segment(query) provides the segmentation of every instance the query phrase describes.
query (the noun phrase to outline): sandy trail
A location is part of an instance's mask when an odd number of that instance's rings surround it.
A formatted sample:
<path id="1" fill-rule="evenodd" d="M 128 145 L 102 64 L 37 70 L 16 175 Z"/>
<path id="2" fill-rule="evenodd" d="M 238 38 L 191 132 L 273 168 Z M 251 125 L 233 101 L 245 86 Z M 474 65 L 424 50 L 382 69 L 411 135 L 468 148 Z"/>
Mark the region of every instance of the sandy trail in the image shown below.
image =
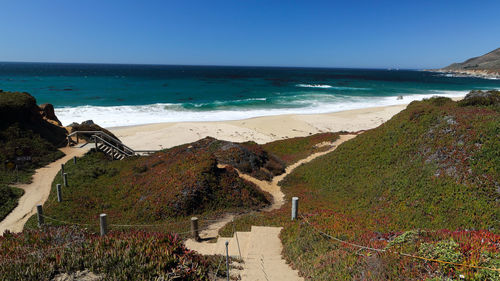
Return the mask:
<path id="1" fill-rule="evenodd" d="M 36 207 L 38 204 L 42 204 L 47 200 L 50 193 L 52 181 L 60 170 L 62 164 L 73 158 L 75 156 L 79 157 L 86 153 L 90 149 L 91 145 L 87 145 L 82 148 L 73 147 L 75 148 L 66 147 L 59 149 L 66 155 L 60 159 L 44 167 L 37 169 L 32 179 L 32 184 L 26 184 L 16 185 L 14 186 L 20 188 L 25 191 L 24 195 L 20 198 L 17 206 L 0 224 L 0 234 L 3 234 L 7 230 L 17 233 L 22 231 L 26 222 L 32 215 L 36 213 Z"/>
<path id="2" fill-rule="evenodd" d="M 257 179 L 246 174 L 241 173 L 238 171 L 240 177 L 257 185 L 261 189 L 271 194 L 273 198 L 273 203 L 268 207 L 267 207 L 261 211 L 270 211 L 281 208 L 284 203 L 284 194 L 281 190 L 279 183 L 282 180 L 287 176 L 294 170 L 301 165 L 309 162 L 319 157 L 329 153 L 333 151 L 342 143 L 355 137 L 357 135 L 351 134 L 353 135 L 341 135 L 338 140 L 332 143 L 328 144 L 332 146 L 331 148 L 325 151 L 312 154 L 306 158 L 302 159 L 291 165 L 286 168 L 285 173 L 274 177 L 271 181 L 266 181 Z M 320 145 L 325 146 L 325 144 L 323 143 Z"/>
<path id="3" fill-rule="evenodd" d="M 260 227 L 252 226 L 251 232 L 238 232 L 240 237 L 238 243 L 242 245 L 241 256 L 245 263 L 242 271 L 239 273 L 243 280 L 284 280 L 288 281 L 292 280 L 305 280 L 299 276 L 297 271 L 292 269 L 286 262 L 281 255 L 283 249 L 279 234 L 282 229 L 281 227 Z M 348 135 L 341 135 L 338 140 L 330 144 L 333 147 L 323 152 L 315 153 L 287 167 L 284 174 L 274 177 L 271 182 L 259 180 L 238 171 L 240 177 L 253 183 L 263 190 L 271 194 L 273 198 L 273 203 L 261 211 L 270 211 L 281 208 L 284 203 L 284 195 L 278 183 L 298 167 L 317 158 L 333 151 L 342 143 L 355 137 L 355 133 Z M 191 239 L 186 240 L 186 246 L 191 249 L 205 255 L 212 254 L 225 254 L 223 243 L 228 240 L 230 247 L 230 255 L 237 255 L 236 248 L 234 245 L 237 241 L 233 238 L 219 238 L 216 244 L 212 243 L 198 243 Z M 233 219 L 233 215 L 228 215 L 219 221 L 209 226 L 205 233 L 202 232 L 202 238 L 207 237 L 217 237 L 218 230 Z"/>

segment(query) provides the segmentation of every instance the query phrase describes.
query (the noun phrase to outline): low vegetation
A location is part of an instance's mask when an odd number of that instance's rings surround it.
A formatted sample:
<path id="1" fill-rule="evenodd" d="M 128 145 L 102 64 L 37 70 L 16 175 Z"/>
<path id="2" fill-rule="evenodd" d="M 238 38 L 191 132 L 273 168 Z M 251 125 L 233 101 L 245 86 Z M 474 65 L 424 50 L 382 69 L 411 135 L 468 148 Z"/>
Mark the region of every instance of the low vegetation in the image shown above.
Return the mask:
<path id="1" fill-rule="evenodd" d="M 314 153 L 325 151 L 331 148 L 331 144 L 338 139 L 339 133 L 322 133 L 304 137 L 298 137 L 271 142 L 263 145 L 263 149 L 268 152 L 275 155 L 288 165 L 290 165 Z"/>
<path id="2" fill-rule="evenodd" d="M 388 280 L 458 279 L 461 275 L 470 280 L 499 280 L 498 272 L 473 267 L 499 268 L 500 258 L 500 205 L 500 114 L 497 103 L 488 102 L 499 92 L 492 91 L 484 96 L 485 102 L 475 93 L 458 103 L 446 98 L 435 98 L 410 104 L 406 109 L 378 128 L 366 132 L 340 146 L 335 151 L 299 167 L 280 184 L 288 200 L 294 195 L 300 198 L 300 219 L 296 222 L 290 222 L 289 203 L 280 210 L 265 214 L 260 213 L 241 217 L 235 221 L 236 230 L 249 230 L 249 225 L 284 225 L 281 235 L 286 258 L 306 276 L 314 280 L 342 280 L 349 279 Z M 378 252 L 351 246 L 337 241 L 331 237 L 382 250 Z M 458 263 L 464 266 L 439 263 L 407 256 L 400 256 L 400 252 L 425 258 Z M 228 226 L 219 233 L 226 234 L 232 226 Z"/>
<path id="3" fill-rule="evenodd" d="M 155 233 L 142 231 L 112 232 L 102 237 L 82 229 L 73 227 L 49 227 L 42 231 L 26 230 L 20 234 L 6 234 L 0 238 L 0 275 L 3 280 L 52 280 L 64 273 L 71 274 L 80 271 L 88 270 L 103 280 L 211 280 L 214 275 L 225 276 L 225 263 L 218 268 L 221 256 L 202 256 L 186 249 L 178 235 L 160 232 Z"/>
<path id="4" fill-rule="evenodd" d="M 65 130 L 45 120 L 43 114 L 43 110 L 37 106 L 36 101 L 32 96 L 26 93 L 12 92 L 4 92 L 0 90 L 0 220 L 4 218 L 10 211 L 16 207 L 18 198 L 23 194 L 22 190 L 7 186 L 17 183 L 29 183 L 33 174 L 35 169 L 43 166 L 65 155 L 56 148 L 65 143 Z"/>
<path id="5" fill-rule="evenodd" d="M 23 190 L 18 188 L 6 186 L 0 186 L 0 221 L 1 221 L 17 206 L 17 202 L 20 197 L 24 194 Z"/>
<path id="6" fill-rule="evenodd" d="M 14 280 L 26 278 L 49 280 L 58 274 L 87 270 L 113 280 L 146 279 L 177 276 L 184 280 L 205 280 L 214 270 L 214 257 L 201 257 L 184 249 L 179 239 L 189 228 L 188 217 L 195 215 L 207 219 L 228 212 L 247 212 L 219 232 L 224 236 L 231 236 L 234 229 L 248 231 L 251 225 L 282 226 L 283 253 L 293 267 L 311 280 L 454 280 L 462 278 L 469 280 L 500 280 L 498 273 L 490 269 L 500 267 L 500 120 L 499 91 L 472 92 L 460 103 L 442 97 L 411 103 L 406 109 L 378 128 L 368 131 L 341 145 L 333 152 L 300 166 L 280 183 L 288 201 L 281 209 L 266 213 L 256 211 L 270 203 L 269 196 L 250 183 L 242 180 L 235 169 L 261 179 L 269 179 L 284 172 L 285 167 L 312 153 L 327 149 L 322 143 L 330 143 L 338 138 L 338 134 L 323 134 L 275 142 L 260 146 L 254 143 L 233 143 L 207 138 L 194 143 L 180 146 L 145 157 L 130 158 L 122 161 L 110 161 L 101 153 L 92 152 L 78 160 L 77 164 L 67 163 L 69 186 L 63 188 L 63 203 L 56 200 L 55 185 L 62 182 L 60 174 L 55 178 L 49 199 L 44 205 L 47 225 L 66 225 L 58 228 L 47 227 L 42 231 L 29 230 L 17 235 L 8 234 L 0 240 L 0 274 L 6 274 Z M 95 235 L 99 213 L 107 213 L 112 234 L 103 238 Z M 300 218 L 296 221 L 290 221 L 290 199 L 293 195 L 300 198 Z M 26 226 L 33 228 L 37 224 L 33 216 Z M 67 227 L 75 223 L 86 229 Z M 172 230 L 181 236 L 169 234 Z"/>
<path id="7" fill-rule="evenodd" d="M 66 164 L 65 170 L 68 174 L 69 187 L 63 189 L 63 202 L 58 204 L 55 186 L 63 182 L 59 174 L 54 180 L 51 194 L 43 207 L 46 215 L 57 220 L 82 224 L 97 224 L 99 213 L 108 213 L 110 224 L 130 225 L 161 224 L 164 230 L 184 232 L 189 230 L 189 217 L 195 215 L 205 218 L 214 218 L 224 212 L 238 212 L 261 208 L 269 204 L 269 195 L 262 192 L 254 185 L 241 179 L 233 167 L 223 167 L 216 155 L 218 150 L 206 149 L 205 140 L 194 143 L 180 146 L 156 153 L 150 156 L 130 158 L 120 161 L 110 161 L 101 153 L 91 153 L 79 159 L 76 165 L 71 161 Z M 28 223 L 28 227 L 37 225 L 34 217 Z M 57 221 L 49 221 L 53 224 L 65 224 Z M 179 222 L 170 225 L 166 222 Z"/>

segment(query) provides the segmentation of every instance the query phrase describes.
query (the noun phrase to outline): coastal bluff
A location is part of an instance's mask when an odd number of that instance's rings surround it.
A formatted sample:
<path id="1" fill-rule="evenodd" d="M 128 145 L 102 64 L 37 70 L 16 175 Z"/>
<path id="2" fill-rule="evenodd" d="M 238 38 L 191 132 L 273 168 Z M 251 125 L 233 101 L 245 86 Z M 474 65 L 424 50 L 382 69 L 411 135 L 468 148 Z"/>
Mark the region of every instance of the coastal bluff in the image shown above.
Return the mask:
<path id="1" fill-rule="evenodd" d="M 454 63 L 446 67 L 440 69 L 430 70 L 433 71 L 469 76 L 485 78 L 500 78 L 500 48 L 498 48 L 484 55 L 472 58 L 469 59 L 461 63 Z"/>

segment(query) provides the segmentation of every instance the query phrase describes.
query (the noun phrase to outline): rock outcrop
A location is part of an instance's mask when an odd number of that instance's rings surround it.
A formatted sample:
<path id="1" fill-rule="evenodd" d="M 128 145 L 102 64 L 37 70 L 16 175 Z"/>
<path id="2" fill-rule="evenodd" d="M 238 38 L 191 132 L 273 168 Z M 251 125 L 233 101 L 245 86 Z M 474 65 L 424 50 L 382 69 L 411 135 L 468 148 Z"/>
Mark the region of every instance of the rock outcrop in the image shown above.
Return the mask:
<path id="1" fill-rule="evenodd" d="M 56 125 L 61 126 L 62 126 L 62 124 L 59 120 L 55 114 L 55 112 L 54 108 L 52 104 L 47 103 L 39 106 L 40 108 L 42 117 L 49 122 Z"/>
<path id="2" fill-rule="evenodd" d="M 28 93 L 20 92 L 1 92 L 0 94 L 0 130 L 5 130 L 13 125 L 17 126 L 22 130 L 29 130 L 45 139 L 57 147 L 61 147 L 66 145 L 66 139 L 67 131 L 56 124 L 58 120 L 53 111 L 53 105 L 46 105 L 42 108 L 36 105 L 36 99 Z"/>

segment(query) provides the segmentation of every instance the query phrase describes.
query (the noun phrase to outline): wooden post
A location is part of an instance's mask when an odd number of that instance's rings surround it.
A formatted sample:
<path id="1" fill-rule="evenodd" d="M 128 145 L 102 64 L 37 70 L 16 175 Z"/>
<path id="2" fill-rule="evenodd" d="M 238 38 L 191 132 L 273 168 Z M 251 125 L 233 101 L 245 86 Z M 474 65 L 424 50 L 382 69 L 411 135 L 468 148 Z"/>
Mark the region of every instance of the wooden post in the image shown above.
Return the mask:
<path id="1" fill-rule="evenodd" d="M 199 233 L 198 222 L 198 218 L 196 217 L 192 217 L 191 220 L 191 233 L 194 240 L 198 242 L 199 241 L 200 241 Z"/>
<path id="2" fill-rule="evenodd" d="M 107 215 L 105 214 L 100 214 L 100 232 L 101 236 L 105 236 L 106 235 L 108 231 L 107 226 Z"/>
<path id="3" fill-rule="evenodd" d="M 98 151 L 98 147 L 97 138 L 98 137 L 94 136 L 95 147 L 96 153 Z"/>
<path id="4" fill-rule="evenodd" d="M 61 177 L 65 176 L 64 175 L 64 165 L 65 164 L 61 163 Z"/>
<path id="5" fill-rule="evenodd" d="M 79 137 L 77 132 L 76 134 L 76 142 L 78 145 L 79 141 Z"/>
<path id="6" fill-rule="evenodd" d="M 63 176 L 63 181 L 64 187 L 68 187 L 69 186 L 68 183 L 67 177 L 67 173 L 64 173 Z"/>
<path id="7" fill-rule="evenodd" d="M 73 161 L 76 166 L 77 161 L 77 157 L 75 156 L 74 155 L 73 160 Z"/>
<path id="8" fill-rule="evenodd" d="M 40 227 L 42 227 L 44 223 L 43 210 L 43 209 L 42 205 L 38 204 L 40 205 L 37 205 L 37 209 L 38 225 Z"/>
<path id="9" fill-rule="evenodd" d="M 69 135 L 67 136 L 68 146 L 71 146 L 71 137 Z"/>
<path id="10" fill-rule="evenodd" d="M 292 200 L 292 210 L 291 219 L 293 220 L 297 219 L 298 209 L 298 202 L 299 198 L 297 197 L 293 197 Z"/>
<path id="11" fill-rule="evenodd" d="M 225 242 L 226 250 L 226 259 L 227 275 L 227 281 L 230 281 L 230 274 L 229 263 L 228 246 L 229 242 L 227 241 Z"/>
<path id="12" fill-rule="evenodd" d="M 56 186 L 57 194 L 57 198 L 58 202 L 62 202 L 62 197 L 61 184 L 57 184 Z"/>

